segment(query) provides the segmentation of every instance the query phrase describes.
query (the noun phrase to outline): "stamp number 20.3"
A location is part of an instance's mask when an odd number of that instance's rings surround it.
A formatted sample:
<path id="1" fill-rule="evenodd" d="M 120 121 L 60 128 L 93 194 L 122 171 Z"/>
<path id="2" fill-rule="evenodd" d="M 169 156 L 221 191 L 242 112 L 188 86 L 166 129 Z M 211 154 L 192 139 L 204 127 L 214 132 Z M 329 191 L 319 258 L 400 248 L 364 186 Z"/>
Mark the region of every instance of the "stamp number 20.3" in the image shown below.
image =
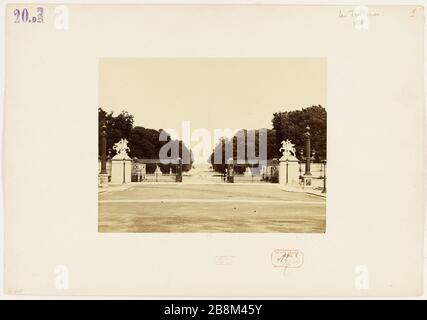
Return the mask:
<path id="1" fill-rule="evenodd" d="M 14 22 L 17 23 L 42 23 L 44 22 L 43 18 L 44 10 L 42 7 L 38 7 L 34 9 L 21 8 L 23 9 L 21 9 L 17 8 L 13 10 L 13 14 L 15 18 Z"/>

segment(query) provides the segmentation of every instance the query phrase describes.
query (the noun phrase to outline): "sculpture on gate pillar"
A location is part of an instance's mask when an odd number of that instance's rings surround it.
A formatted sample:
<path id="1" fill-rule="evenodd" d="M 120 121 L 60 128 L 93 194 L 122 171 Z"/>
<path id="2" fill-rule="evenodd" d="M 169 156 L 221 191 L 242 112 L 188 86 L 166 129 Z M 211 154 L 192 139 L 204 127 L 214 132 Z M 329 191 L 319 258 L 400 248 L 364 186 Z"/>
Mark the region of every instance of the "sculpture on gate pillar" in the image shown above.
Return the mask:
<path id="1" fill-rule="evenodd" d="M 297 185 L 299 180 L 298 179 L 298 160 L 296 157 L 296 151 L 295 146 L 288 138 L 281 143 L 282 147 L 278 150 L 282 153 L 282 157 L 278 160 L 280 161 L 279 174 L 279 183 L 283 185 Z"/>
<path id="2" fill-rule="evenodd" d="M 296 160 L 296 156 L 295 151 L 296 153 L 295 145 L 288 139 L 281 142 L 282 146 L 279 150 L 281 153 L 282 151 L 282 157 L 279 159 L 282 161 L 292 160 Z"/>
<path id="3" fill-rule="evenodd" d="M 113 148 L 116 152 L 116 155 L 112 158 L 115 159 L 130 159 L 130 158 L 126 152 L 130 150 L 129 147 L 127 146 L 128 142 L 127 139 L 121 139 L 120 141 L 114 144 Z"/>
<path id="4" fill-rule="evenodd" d="M 111 180 L 112 184 L 121 184 L 130 183 L 131 181 L 132 164 L 132 160 L 127 152 L 130 151 L 127 139 L 121 139 L 120 141 L 114 144 L 113 148 L 117 154 L 112 158 L 112 167 Z"/>

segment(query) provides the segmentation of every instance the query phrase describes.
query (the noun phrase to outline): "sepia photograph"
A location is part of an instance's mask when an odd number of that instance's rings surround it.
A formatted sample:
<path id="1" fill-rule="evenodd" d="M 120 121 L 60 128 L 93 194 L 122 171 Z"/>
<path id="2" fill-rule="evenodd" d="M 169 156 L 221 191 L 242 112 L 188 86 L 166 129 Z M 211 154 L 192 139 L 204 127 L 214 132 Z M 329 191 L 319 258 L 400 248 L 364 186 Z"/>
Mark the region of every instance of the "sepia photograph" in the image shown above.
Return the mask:
<path id="1" fill-rule="evenodd" d="M 333 4 L 286 4 L 282 1 L 231 1 L 202 4 L 200 0 L 180 4 L 133 1 L 127 4 L 114 1 L 81 4 L 54 0 L 50 3 L 10 3 L 4 6 L 4 78 L 3 158 L 4 238 L 3 285 L 5 296 L 27 299 L 33 297 L 84 299 L 146 299 L 142 318 L 190 317 L 197 319 L 236 315 L 271 319 L 285 309 L 266 301 L 288 298 L 316 299 L 426 297 L 426 218 L 426 175 L 425 14 L 423 5 Z M 147 315 L 150 308 L 156 316 Z"/>
<path id="2" fill-rule="evenodd" d="M 327 153 L 326 58 L 232 58 L 174 59 L 100 58 L 99 63 L 98 150 L 98 180 L 99 232 L 201 232 L 268 233 L 326 233 Z"/>

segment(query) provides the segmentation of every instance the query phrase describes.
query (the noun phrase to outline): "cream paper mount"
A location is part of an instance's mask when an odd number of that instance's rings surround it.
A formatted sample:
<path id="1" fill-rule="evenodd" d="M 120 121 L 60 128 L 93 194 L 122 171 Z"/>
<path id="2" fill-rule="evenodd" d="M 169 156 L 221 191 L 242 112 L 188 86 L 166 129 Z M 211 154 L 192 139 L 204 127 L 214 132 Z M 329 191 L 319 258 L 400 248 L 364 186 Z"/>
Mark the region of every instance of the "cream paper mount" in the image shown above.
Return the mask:
<path id="1" fill-rule="evenodd" d="M 423 262 L 425 133 L 423 48 L 424 10 L 419 6 L 366 6 L 192 5 L 101 5 L 9 4 L 6 8 L 6 73 L 4 155 L 5 223 L 5 290 L 7 294 L 43 295 L 236 296 L 411 296 L 423 293 Z M 178 154 L 169 166 L 157 163 L 158 155 L 147 152 L 149 132 L 160 135 L 160 129 L 177 129 L 176 141 L 182 140 L 181 123 L 188 120 L 195 128 L 224 128 L 275 131 L 277 139 L 268 147 L 265 166 L 256 169 L 247 164 L 225 163 L 186 164 L 184 154 Z M 303 109 L 321 105 L 328 118 L 313 118 L 311 111 L 294 123 L 296 128 L 286 131 L 271 119 L 293 120 Z M 133 116 L 133 123 L 125 122 L 115 136 L 112 127 L 122 110 Z M 117 154 L 110 146 L 127 138 L 129 150 L 118 147 L 127 159 L 111 159 Z M 299 161 L 279 161 L 283 151 L 291 154 Z M 106 111 L 105 140 L 100 116 L 99 107 Z M 289 144 L 279 153 L 282 140 L 295 145 L 295 153 Z M 326 197 L 322 195 L 323 181 L 327 186 Z M 128 125 L 128 135 L 120 131 Z M 305 173 L 308 164 L 312 177 Z M 311 145 L 306 145 L 308 131 Z"/>

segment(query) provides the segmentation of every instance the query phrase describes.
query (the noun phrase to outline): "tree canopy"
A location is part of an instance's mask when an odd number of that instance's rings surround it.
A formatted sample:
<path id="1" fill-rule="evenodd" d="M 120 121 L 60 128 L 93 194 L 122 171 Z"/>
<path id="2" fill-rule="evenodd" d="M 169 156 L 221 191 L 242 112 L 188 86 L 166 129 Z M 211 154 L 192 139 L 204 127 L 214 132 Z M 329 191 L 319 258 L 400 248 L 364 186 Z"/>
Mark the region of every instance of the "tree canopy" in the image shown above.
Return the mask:
<path id="1" fill-rule="evenodd" d="M 101 129 L 103 116 L 105 117 L 107 136 L 107 154 L 114 155 L 113 145 L 121 139 L 127 139 L 129 143 L 128 145 L 130 149 L 129 154 L 131 158 L 159 160 L 159 154 L 161 147 L 170 141 L 170 137 L 168 141 L 160 141 L 159 137 L 162 129 L 158 130 L 137 126 L 133 127 L 134 121 L 134 116 L 125 111 L 121 111 L 116 117 L 112 111 L 108 113 L 101 108 L 98 108 L 98 124 L 99 157 L 101 150 Z M 183 152 L 190 152 L 186 146 L 179 140 L 175 140 L 179 145 L 179 155 L 182 157 Z M 183 164 L 183 170 L 185 171 L 190 169 L 191 163 L 189 164 Z"/>
<path id="2" fill-rule="evenodd" d="M 316 152 L 315 161 L 325 160 L 327 152 L 326 145 L 326 140 L 327 116 L 326 109 L 319 105 L 297 110 L 273 113 L 272 123 L 273 129 L 267 129 L 267 160 L 271 160 L 274 158 L 280 159 L 281 155 L 279 151 L 282 141 L 288 139 L 295 144 L 296 151 L 298 159 L 300 156 L 300 150 L 304 150 L 305 146 L 305 139 L 306 127 L 310 126 L 311 142 L 311 146 Z M 239 130 L 231 139 L 223 138 L 215 147 L 211 156 L 211 162 L 214 169 L 219 172 L 224 172 L 227 163 L 226 154 L 226 149 L 231 147 L 233 151 L 233 159 L 237 161 L 237 150 L 242 142 L 247 140 L 238 139 L 237 137 L 242 134 L 246 137 L 251 131 L 255 131 L 255 141 L 256 155 L 259 150 L 258 137 L 259 130 Z M 235 172 L 242 173 L 249 164 L 235 166 Z M 214 158 L 215 152 L 219 152 L 222 156 L 220 163 L 215 163 Z M 247 152 L 244 158 L 247 160 Z"/>
<path id="3" fill-rule="evenodd" d="M 312 150 L 316 151 L 315 161 L 325 160 L 327 153 L 326 141 L 327 127 L 327 114 L 326 109 L 319 105 L 292 111 L 277 112 L 273 114 L 272 123 L 273 128 L 267 130 L 267 160 L 281 157 L 279 150 L 282 141 L 288 139 L 295 144 L 298 159 L 301 150 L 305 149 L 305 137 L 306 127 L 310 126 Z M 170 136 L 168 141 L 160 141 L 159 137 L 163 129 L 157 130 L 134 125 L 134 116 L 123 110 L 117 116 L 112 112 L 106 112 L 100 107 L 98 111 L 99 131 L 99 154 L 100 152 L 100 136 L 102 119 L 105 118 L 107 133 L 107 153 L 114 157 L 113 144 L 125 137 L 129 142 L 130 154 L 131 158 L 159 160 L 159 151 L 165 144 L 170 142 Z M 231 139 L 223 137 L 213 150 L 210 159 L 215 171 L 224 172 L 227 162 L 225 150 L 232 150 L 232 159 L 237 160 L 238 154 L 237 150 L 244 150 L 244 160 L 248 160 L 247 140 L 249 136 L 255 136 L 255 156 L 259 156 L 259 137 L 260 129 L 254 130 L 239 130 Z M 179 157 L 186 153 L 190 154 L 190 164 L 183 164 L 183 170 L 189 170 L 193 161 L 191 151 L 179 140 L 174 140 L 179 146 Z M 243 172 L 249 164 L 235 166 L 235 172 Z M 219 152 L 221 158 L 219 162 L 214 159 L 215 152 Z"/>
<path id="4" fill-rule="evenodd" d="M 244 172 L 246 167 L 251 166 L 249 154 L 250 150 L 248 150 L 248 137 L 255 137 L 254 154 L 251 156 L 260 157 L 259 146 L 259 137 L 260 129 L 252 130 L 242 129 L 235 133 L 235 135 L 231 138 L 227 138 L 223 137 L 215 147 L 211 155 L 210 160 L 214 170 L 220 172 L 224 172 L 227 165 L 228 156 L 232 157 L 235 162 L 234 168 L 235 172 L 240 173 Z M 275 157 L 275 151 L 276 139 L 274 130 L 268 129 L 267 132 L 267 146 L 266 155 L 267 159 L 271 159 Z M 231 156 L 226 151 L 227 149 L 233 152 Z M 217 160 L 215 158 L 215 154 L 220 155 Z M 241 162 L 245 161 L 246 163 L 237 163 L 239 159 Z M 241 155 L 237 150 L 241 150 Z"/>
<path id="5" fill-rule="evenodd" d="M 281 141 L 288 139 L 294 144 L 297 151 L 297 157 L 299 157 L 300 150 L 305 149 L 305 137 L 306 127 L 310 126 L 311 142 L 311 148 L 316 151 L 315 161 L 325 160 L 327 155 L 327 147 L 326 143 L 327 133 L 327 110 L 320 105 L 297 110 L 273 113 L 272 124 L 277 136 L 276 145 L 277 152 L 280 148 Z"/>

